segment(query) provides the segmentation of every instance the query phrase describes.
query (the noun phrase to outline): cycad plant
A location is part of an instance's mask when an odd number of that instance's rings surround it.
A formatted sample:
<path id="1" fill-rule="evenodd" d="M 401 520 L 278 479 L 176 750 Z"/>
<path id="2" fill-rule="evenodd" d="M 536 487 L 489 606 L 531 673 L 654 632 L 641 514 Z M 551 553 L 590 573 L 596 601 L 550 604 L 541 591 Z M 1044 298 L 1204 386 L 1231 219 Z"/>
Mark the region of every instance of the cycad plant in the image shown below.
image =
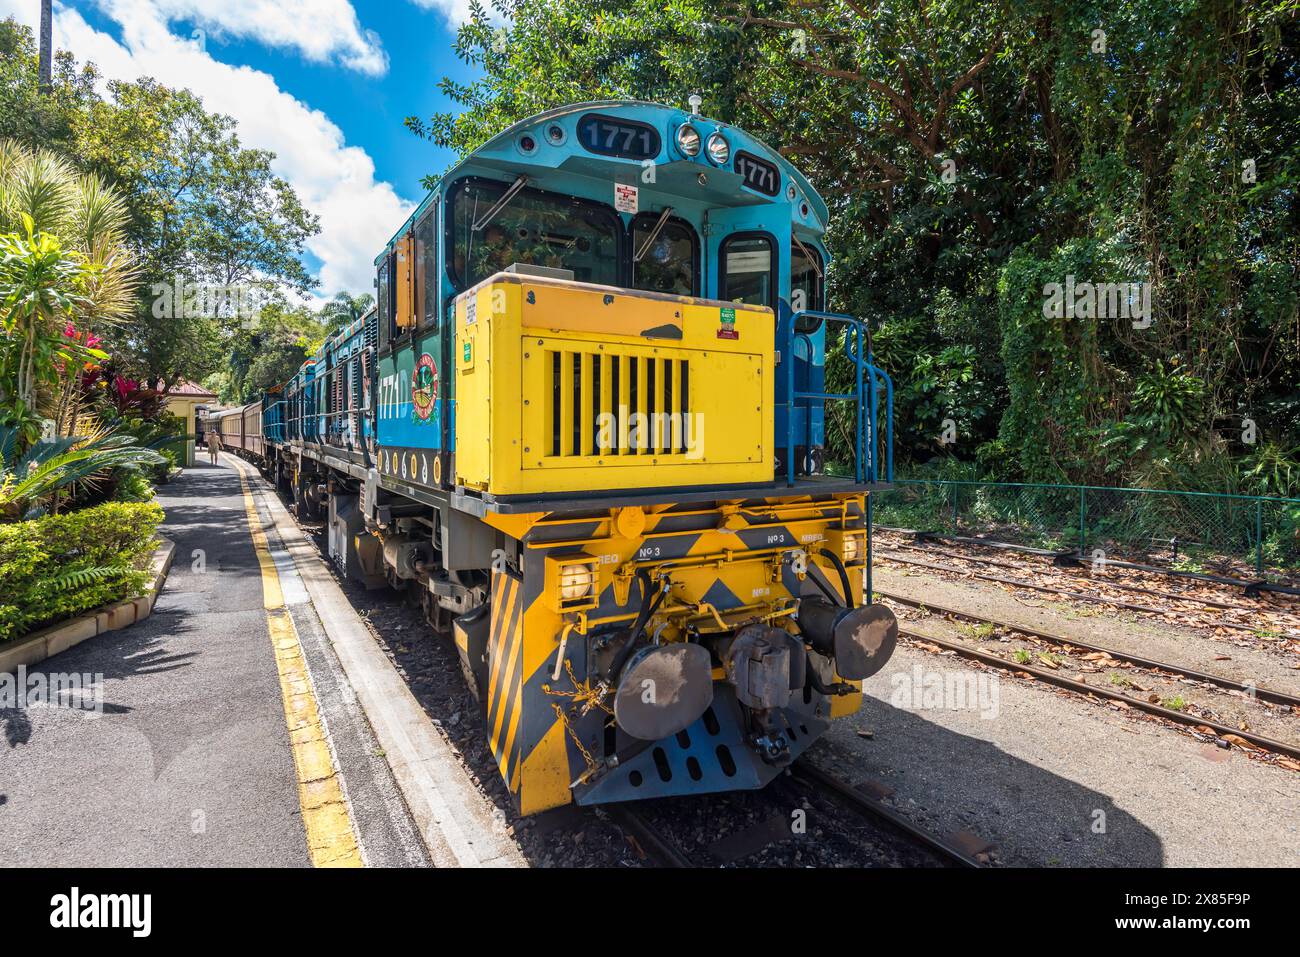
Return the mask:
<path id="1" fill-rule="evenodd" d="M 18 449 L 19 437 L 17 428 L 0 425 L 0 521 L 11 521 L 36 517 L 48 510 L 60 494 L 78 483 L 93 481 L 95 477 L 112 469 L 133 469 L 164 464 L 167 460 L 155 450 L 140 446 L 133 435 L 95 430 L 88 434 L 40 440 L 21 454 Z"/>
<path id="2" fill-rule="evenodd" d="M 31 150 L 10 141 L 0 141 L 0 318 L 5 336 L 0 348 L 0 412 L 8 422 L 18 425 L 26 442 L 34 441 L 43 418 L 55 421 L 55 435 L 68 435 L 77 421 L 80 373 L 84 363 L 104 356 L 88 348 L 90 332 L 123 319 L 131 311 L 138 274 L 127 246 L 128 211 L 120 196 L 94 175 L 79 173 L 62 158 L 46 150 Z"/>

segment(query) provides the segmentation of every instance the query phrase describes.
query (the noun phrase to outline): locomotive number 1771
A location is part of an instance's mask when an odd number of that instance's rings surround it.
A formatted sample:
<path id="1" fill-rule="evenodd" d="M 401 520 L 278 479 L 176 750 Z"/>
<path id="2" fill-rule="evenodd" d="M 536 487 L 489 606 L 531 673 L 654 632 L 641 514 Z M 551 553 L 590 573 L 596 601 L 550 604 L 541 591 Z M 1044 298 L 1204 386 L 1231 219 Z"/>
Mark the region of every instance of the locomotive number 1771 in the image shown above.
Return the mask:
<path id="1" fill-rule="evenodd" d="M 379 393 L 378 416 L 380 420 L 400 418 L 403 401 L 409 392 L 408 378 L 406 371 L 400 371 L 383 377 L 380 382 Z"/>

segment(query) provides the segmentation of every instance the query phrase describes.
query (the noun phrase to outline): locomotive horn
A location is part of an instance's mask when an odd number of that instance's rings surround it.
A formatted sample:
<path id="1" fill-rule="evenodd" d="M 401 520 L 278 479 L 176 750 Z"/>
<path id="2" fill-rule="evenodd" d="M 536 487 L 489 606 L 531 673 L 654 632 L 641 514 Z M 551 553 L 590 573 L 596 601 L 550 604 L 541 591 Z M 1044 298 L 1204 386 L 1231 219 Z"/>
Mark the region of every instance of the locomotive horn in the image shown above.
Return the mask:
<path id="1" fill-rule="evenodd" d="M 686 642 L 674 642 L 669 644 L 645 647 L 633 654 L 620 676 L 614 700 L 614 715 L 619 727 L 634 738 L 650 741 L 658 740 L 683 730 L 699 718 L 712 702 L 713 688 L 710 653 L 700 645 Z"/>
<path id="2" fill-rule="evenodd" d="M 853 609 L 846 609 L 832 604 L 819 596 L 807 596 L 800 601 L 798 618 L 801 631 L 817 651 L 834 659 L 836 672 L 845 680 L 860 680 L 875 674 L 885 665 L 895 649 L 898 633 L 897 621 L 891 610 L 879 604 L 866 605 Z"/>

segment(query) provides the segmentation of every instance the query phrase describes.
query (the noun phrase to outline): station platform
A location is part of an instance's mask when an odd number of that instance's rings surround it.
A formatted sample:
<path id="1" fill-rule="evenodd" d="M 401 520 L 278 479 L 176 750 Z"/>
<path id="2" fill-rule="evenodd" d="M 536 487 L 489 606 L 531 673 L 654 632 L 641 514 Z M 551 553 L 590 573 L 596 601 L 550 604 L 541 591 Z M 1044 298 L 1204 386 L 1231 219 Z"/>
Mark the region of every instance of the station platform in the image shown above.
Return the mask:
<path id="1" fill-rule="evenodd" d="M 437 755 L 423 754 L 417 770 L 384 757 L 403 746 L 383 739 L 399 727 L 404 742 L 419 740 L 421 715 L 404 713 L 400 699 L 384 706 L 356 682 L 382 688 L 391 668 L 304 537 L 291 557 L 293 522 L 251 467 L 226 453 L 217 467 L 202 462 L 159 490 L 158 501 L 167 514 L 161 533 L 177 543 L 175 561 L 151 617 L 123 630 L 101 635 L 29 669 L 29 674 L 100 676 L 97 707 L 48 705 L 0 711 L 0 866 L 446 866 L 513 863 L 484 834 L 491 822 L 474 817 L 472 783 L 425 780 Z M 456 855 L 442 832 L 469 815 L 472 819 L 451 843 L 469 836 L 469 851 Z M 426 812 L 431 792 L 442 816 Z"/>

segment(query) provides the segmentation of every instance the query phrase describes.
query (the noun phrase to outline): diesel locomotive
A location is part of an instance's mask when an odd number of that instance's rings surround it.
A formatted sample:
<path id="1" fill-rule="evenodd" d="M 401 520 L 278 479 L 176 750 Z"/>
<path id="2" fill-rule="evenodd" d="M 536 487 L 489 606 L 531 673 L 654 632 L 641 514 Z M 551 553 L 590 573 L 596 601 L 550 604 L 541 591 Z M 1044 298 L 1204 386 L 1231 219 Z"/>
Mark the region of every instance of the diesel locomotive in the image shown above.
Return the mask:
<path id="1" fill-rule="evenodd" d="M 212 417 L 226 447 L 256 463 L 302 515 L 326 522 L 329 554 L 342 574 L 371 586 L 415 589 L 432 627 L 453 642 L 503 779 L 524 814 L 560 806 L 764 786 L 840 717 L 860 707 L 862 680 L 882 668 L 897 642 L 896 619 L 871 599 L 871 496 L 892 481 L 892 382 L 873 362 L 866 322 L 825 311 L 827 206 L 803 175 L 782 156 L 739 128 L 701 116 L 694 98 L 690 109 L 626 101 L 577 104 L 543 113 L 504 130 L 449 170 L 375 259 L 375 309 L 335 335 L 291 378 L 251 405 Z M 826 469 L 827 403 L 847 403 L 852 459 Z M 827 350 L 841 350 L 854 383 L 845 393 L 826 391 Z"/>

